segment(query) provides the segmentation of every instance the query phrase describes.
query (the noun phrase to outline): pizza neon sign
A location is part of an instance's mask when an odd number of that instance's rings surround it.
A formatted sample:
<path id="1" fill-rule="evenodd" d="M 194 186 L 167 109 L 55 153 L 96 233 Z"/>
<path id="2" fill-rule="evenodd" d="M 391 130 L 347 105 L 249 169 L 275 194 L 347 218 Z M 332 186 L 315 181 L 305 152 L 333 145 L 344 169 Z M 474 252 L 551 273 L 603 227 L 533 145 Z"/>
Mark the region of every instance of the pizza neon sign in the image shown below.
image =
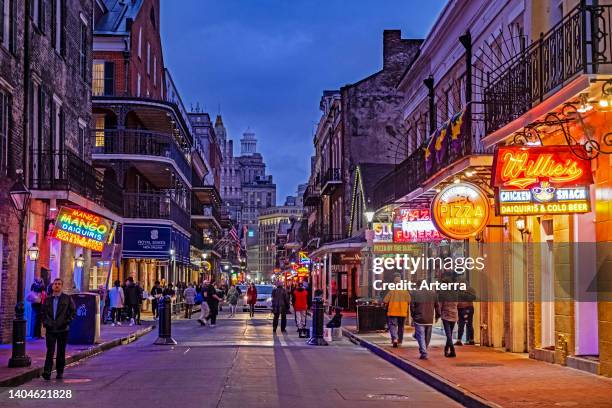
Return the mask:
<path id="1" fill-rule="evenodd" d="M 587 155 L 582 146 L 561 146 L 527 147 L 507 146 L 497 148 L 494 164 L 494 176 L 492 184 L 496 191 L 496 210 L 501 215 L 529 215 L 585 213 L 590 211 L 589 186 L 592 182 L 592 175 L 589 161 L 583 160 L 576 156 L 572 150 L 584 150 L 577 155 Z"/>
<path id="2" fill-rule="evenodd" d="M 475 185 L 470 183 L 453 183 L 446 187 L 436 195 L 432 203 L 432 207 L 431 211 L 433 220 L 440 233 L 450 238 L 460 240 L 467 239 L 474 236 L 483 230 L 487 224 L 489 218 L 490 210 L 488 198 L 486 194 L 482 189 Z"/>

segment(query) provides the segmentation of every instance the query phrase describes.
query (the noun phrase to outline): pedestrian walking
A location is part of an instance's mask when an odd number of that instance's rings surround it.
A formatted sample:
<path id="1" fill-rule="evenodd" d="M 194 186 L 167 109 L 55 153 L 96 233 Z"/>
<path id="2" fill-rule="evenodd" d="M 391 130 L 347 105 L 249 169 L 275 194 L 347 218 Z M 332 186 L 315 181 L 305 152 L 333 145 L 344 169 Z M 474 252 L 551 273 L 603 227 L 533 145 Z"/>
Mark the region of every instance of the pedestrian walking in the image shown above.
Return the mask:
<path id="1" fill-rule="evenodd" d="M 308 308 L 308 298 L 307 300 L 308 293 L 306 289 L 304 289 L 303 284 L 299 283 L 297 288 L 293 291 L 293 306 L 295 314 L 297 329 L 300 337 L 306 337 L 306 312 Z"/>
<path id="2" fill-rule="evenodd" d="M 113 287 L 108 294 L 110 302 L 111 312 L 112 326 L 121 325 L 121 311 L 124 306 L 125 299 L 123 290 L 120 285 L 120 281 L 116 280 Z"/>
<path id="3" fill-rule="evenodd" d="M 205 293 L 207 303 L 209 310 L 209 312 L 206 318 L 206 322 L 210 320 L 210 325 L 213 329 L 216 325 L 216 321 L 219 309 L 219 303 L 223 299 L 219 296 L 214 278 L 211 278 L 210 282 L 206 288 Z"/>
<path id="4" fill-rule="evenodd" d="M 154 287 L 151 289 L 152 303 L 152 309 L 154 320 L 157 320 L 159 316 L 158 315 L 158 304 L 159 300 L 163 294 L 163 290 L 161 286 L 159 281 L 155 281 Z"/>
<path id="5" fill-rule="evenodd" d="M 62 379 L 65 365 L 65 352 L 70 323 L 74 318 L 76 314 L 76 308 L 74 303 L 70 296 L 62 292 L 63 286 L 63 281 L 57 277 L 52 284 L 52 294 L 46 298 L 42 310 L 44 324 L 46 331 L 46 357 L 42 377 L 46 380 L 50 380 L 53 364 L 54 354 L 56 354 L 56 379 Z"/>
<path id="6" fill-rule="evenodd" d="M 443 326 L 446 337 L 446 342 L 444 352 L 445 357 L 456 357 L 455 349 L 453 344 L 453 340 L 452 336 L 455 325 L 458 319 L 458 314 L 456 296 L 451 292 L 444 291 L 439 294 L 440 313 L 442 320 Z"/>
<path id="7" fill-rule="evenodd" d="M 197 321 L 199 322 L 201 326 L 206 326 L 205 322 L 208 318 L 210 311 L 207 301 L 206 290 L 208 284 L 207 280 L 206 282 L 205 280 L 200 288 L 200 293 L 202 297 L 202 302 L 200 306 L 201 306 L 200 313 L 199 317 Z"/>
<path id="8" fill-rule="evenodd" d="M 286 328 L 287 322 L 286 315 L 288 310 L 290 306 L 289 297 L 287 292 L 283 286 L 281 282 L 277 282 L 277 287 L 273 289 L 272 294 L 273 327 L 273 331 L 275 334 L 278 326 L 279 316 L 281 320 L 281 332 L 286 334 Z"/>
<path id="9" fill-rule="evenodd" d="M 129 276 L 126 280 L 124 291 L 125 306 L 127 310 L 127 315 L 129 319 L 129 326 L 133 326 L 136 322 L 140 300 L 141 294 L 139 290 L 134 281 L 133 277 Z"/>
<path id="10" fill-rule="evenodd" d="M 144 289 L 140 284 L 140 282 L 136 282 L 136 286 L 138 294 L 138 302 L 136 306 L 136 314 L 135 318 L 136 322 L 137 325 L 141 325 L 141 314 L 143 301 L 148 297 L 148 295 Z"/>
<path id="11" fill-rule="evenodd" d="M 405 320 L 408 315 L 409 295 L 407 290 L 394 289 L 396 290 L 390 290 L 384 297 L 383 301 L 387 309 L 387 317 L 388 327 L 392 342 L 392 346 L 395 348 L 402 344 L 403 340 Z M 399 284 L 401 281 L 401 275 L 396 275 L 394 279 L 394 283 Z"/>
<path id="12" fill-rule="evenodd" d="M 237 306 L 237 305 L 239 298 L 239 293 L 235 285 L 231 285 L 228 291 L 226 299 L 229 304 L 230 308 L 230 313 L 229 317 L 235 317 Z"/>
<path id="13" fill-rule="evenodd" d="M 424 289 L 414 291 L 411 295 L 410 310 L 411 316 L 413 320 L 415 329 L 415 337 L 419 346 L 420 359 L 428 359 L 427 350 L 430 342 L 433 324 L 438 320 L 440 316 L 439 305 L 437 301 L 437 294 L 431 290 Z"/>
<path id="14" fill-rule="evenodd" d="M 254 317 L 255 313 L 255 305 L 257 301 L 257 290 L 255 284 L 251 282 L 247 290 L 247 303 L 249 307 L 249 313 L 250 317 Z"/>
<path id="15" fill-rule="evenodd" d="M 40 276 L 36 276 L 32 284 L 29 292 L 26 298 L 31 304 L 33 328 L 32 337 L 35 339 L 42 338 L 41 330 L 42 326 L 42 308 L 46 296 L 45 285 L 43 280 Z"/>
<path id="16" fill-rule="evenodd" d="M 192 283 L 190 283 L 188 287 L 184 289 L 183 294 L 185 305 L 185 318 L 190 320 L 193 311 L 193 307 L 195 303 L 196 291 Z"/>
<path id="17" fill-rule="evenodd" d="M 474 345 L 474 329 L 473 325 L 474 307 L 473 302 L 476 298 L 474 289 L 470 287 L 466 291 L 462 291 L 459 296 L 457 307 L 458 311 L 458 331 L 456 345 L 461 346 L 463 345 L 462 339 L 465 329 L 466 335 L 466 344 L 470 345 Z"/>

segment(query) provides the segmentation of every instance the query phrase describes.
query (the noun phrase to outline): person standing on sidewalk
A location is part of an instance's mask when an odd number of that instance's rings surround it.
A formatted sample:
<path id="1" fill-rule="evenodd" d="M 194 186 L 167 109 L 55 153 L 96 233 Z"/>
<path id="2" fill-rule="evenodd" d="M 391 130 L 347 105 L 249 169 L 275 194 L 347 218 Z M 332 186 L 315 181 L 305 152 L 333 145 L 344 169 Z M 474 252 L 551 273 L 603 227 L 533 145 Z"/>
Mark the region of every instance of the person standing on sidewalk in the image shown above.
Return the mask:
<path id="1" fill-rule="evenodd" d="M 280 281 L 279 281 L 276 288 L 273 289 L 271 297 L 272 297 L 273 325 L 273 331 L 275 334 L 278 326 L 279 315 L 281 319 L 281 332 L 286 333 L 287 318 L 286 317 L 287 312 L 290 306 L 289 297 L 287 292 Z"/>
<path id="2" fill-rule="evenodd" d="M 163 290 L 160 285 L 160 281 L 155 281 L 154 287 L 151 290 L 151 296 L 153 297 L 152 302 L 152 309 L 154 320 L 157 320 L 159 316 L 158 315 L 158 302 L 161 297 L 163 294 Z"/>
<path id="3" fill-rule="evenodd" d="M 251 282 L 247 290 L 247 303 L 249 307 L 249 313 L 250 317 L 254 317 L 255 313 L 255 305 L 257 301 L 257 290 L 255 284 Z"/>
<path id="4" fill-rule="evenodd" d="M 439 319 L 440 315 L 436 292 L 424 289 L 415 291 L 411 294 L 410 311 L 414 323 L 415 331 L 415 337 L 419 345 L 420 359 L 427 359 L 427 350 L 430 342 L 433 324 Z"/>
<path id="5" fill-rule="evenodd" d="M 454 291 L 441 291 L 438 296 L 438 300 L 440 305 L 440 312 L 444 330 L 446 337 L 446 342 L 444 352 L 445 357 L 456 357 L 455 349 L 453 343 L 453 338 L 452 338 L 454 327 L 458 319 L 457 300 L 457 293 Z M 447 283 L 452 282 L 452 278 L 447 276 L 442 279 L 442 282 Z"/>
<path id="6" fill-rule="evenodd" d="M 125 287 L 124 291 L 125 303 L 127 311 L 127 314 L 130 320 L 129 326 L 133 326 L 137 317 L 140 294 L 137 286 L 135 285 L 133 277 L 131 276 L 127 278 Z"/>
<path id="7" fill-rule="evenodd" d="M 474 307 L 473 302 L 476 298 L 474 289 L 470 287 L 466 291 L 462 291 L 459 295 L 459 300 L 457 305 L 458 311 L 458 331 L 456 345 L 461 346 L 463 345 L 462 341 L 464 330 L 466 331 L 466 344 L 470 345 L 474 345 L 474 329 L 473 325 Z"/>
<path id="8" fill-rule="evenodd" d="M 121 311 L 124 305 L 124 294 L 123 290 L 120 285 L 120 281 L 116 280 L 114 283 L 114 287 L 108 292 L 110 302 L 111 312 L 112 326 L 121 325 Z"/>
<path id="9" fill-rule="evenodd" d="M 391 338 L 393 347 L 396 348 L 402 344 L 403 340 L 405 320 L 408 315 L 409 295 L 407 290 L 390 290 L 384 297 L 383 302 L 387 307 L 387 318 L 389 331 Z M 401 281 L 401 275 L 396 275 L 394 279 L 394 283 L 399 284 Z"/>
<path id="10" fill-rule="evenodd" d="M 208 283 L 209 282 L 205 281 L 201 284 L 200 290 L 202 298 L 201 308 L 199 317 L 197 321 L 199 322 L 201 326 L 206 326 L 205 322 L 208 318 L 208 316 L 210 312 L 207 301 L 206 290 Z"/>
<path id="11" fill-rule="evenodd" d="M 306 289 L 304 289 L 303 284 L 299 283 L 297 288 L 293 291 L 293 306 L 296 318 L 296 323 L 298 331 L 300 337 L 305 336 L 306 326 L 306 313 L 308 306 L 308 298 L 307 300 L 308 293 Z"/>
<path id="12" fill-rule="evenodd" d="M 185 318 L 187 319 L 191 319 L 191 316 L 193 311 L 193 307 L 195 303 L 196 290 L 195 289 L 191 283 L 190 283 L 188 287 L 184 289 L 183 294 L 185 305 Z"/>
<path id="13" fill-rule="evenodd" d="M 209 314 L 206 318 L 207 321 L 210 320 L 210 327 L 212 328 L 216 327 L 216 321 L 219 309 L 219 303 L 222 299 L 217 292 L 217 288 L 213 277 L 210 282 L 206 288 L 205 292 L 205 296 L 208 306 L 209 310 Z"/>
<path id="14" fill-rule="evenodd" d="M 235 317 L 235 315 L 239 298 L 239 293 L 235 285 L 231 285 L 228 291 L 226 298 L 229 304 L 230 308 L 230 313 L 229 317 Z"/>
<path id="15" fill-rule="evenodd" d="M 52 284 L 52 294 L 46 298 L 42 309 L 44 326 L 46 330 L 46 345 L 47 349 L 45 363 L 42 376 L 45 380 L 50 380 L 56 346 L 57 345 L 56 365 L 57 379 L 63 378 L 63 373 L 65 365 L 65 352 L 70 323 L 74 318 L 76 314 L 76 308 L 74 303 L 70 296 L 62 292 L 63 286 L 63 281 L 57 277 Z"/>

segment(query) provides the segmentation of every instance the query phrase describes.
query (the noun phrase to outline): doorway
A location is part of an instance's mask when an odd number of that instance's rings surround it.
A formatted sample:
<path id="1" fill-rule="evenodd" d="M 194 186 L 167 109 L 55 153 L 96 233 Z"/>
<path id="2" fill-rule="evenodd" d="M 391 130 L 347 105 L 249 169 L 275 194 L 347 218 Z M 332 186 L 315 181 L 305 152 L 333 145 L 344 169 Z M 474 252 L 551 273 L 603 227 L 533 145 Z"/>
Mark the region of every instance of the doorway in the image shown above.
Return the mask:
<path id="1" fill-rule="evenodd" d="M 541 340 L 541 348 L 545 349 L 554 350 L 555 340 L 554 322 L 555 318 L 554 283 L 555 278 L 554 273 L 554 251 L 553 228 L 553 219 L 542 220 L 540 224 L 541 230 L 541 240 L 543 243 L 541 249 Z"/>

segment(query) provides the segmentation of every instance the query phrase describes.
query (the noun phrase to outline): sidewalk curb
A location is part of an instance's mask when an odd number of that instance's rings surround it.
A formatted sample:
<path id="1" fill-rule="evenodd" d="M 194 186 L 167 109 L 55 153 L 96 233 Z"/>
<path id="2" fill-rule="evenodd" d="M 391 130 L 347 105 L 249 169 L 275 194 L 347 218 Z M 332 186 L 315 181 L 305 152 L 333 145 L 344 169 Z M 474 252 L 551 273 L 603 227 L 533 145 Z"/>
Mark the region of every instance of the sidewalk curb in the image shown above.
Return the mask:
<path id="1" fill-rule="evenodd" d="M 484 399 L 449 381 L 438 375 L 411 362 L 393 354 L 374 344 L 361 338 L 347 329 L 343 328 L 343 335 L 353 342 L 369 350 L 380 357 L 433 388 L 465 406 L 472 408 L 501 408 L 501 406 L 493 402 Z"/>
<path id="2" fill-rule="evenodd" d="M 128 344 L 149 333 L 155 329 L 156 325 L 151 325 L 128 335 L 95 345 L 86 350 L 74 354 L 66 358 L 66 365 L 68 365 L 88 357 L 93 356 L 118 346 Z M 38 377 L 42 374 L 43 366 L 38 367 L 34 367 L 9 379 L 0 381 L 0 387 L 13 387 L 21 385 Z"/>

